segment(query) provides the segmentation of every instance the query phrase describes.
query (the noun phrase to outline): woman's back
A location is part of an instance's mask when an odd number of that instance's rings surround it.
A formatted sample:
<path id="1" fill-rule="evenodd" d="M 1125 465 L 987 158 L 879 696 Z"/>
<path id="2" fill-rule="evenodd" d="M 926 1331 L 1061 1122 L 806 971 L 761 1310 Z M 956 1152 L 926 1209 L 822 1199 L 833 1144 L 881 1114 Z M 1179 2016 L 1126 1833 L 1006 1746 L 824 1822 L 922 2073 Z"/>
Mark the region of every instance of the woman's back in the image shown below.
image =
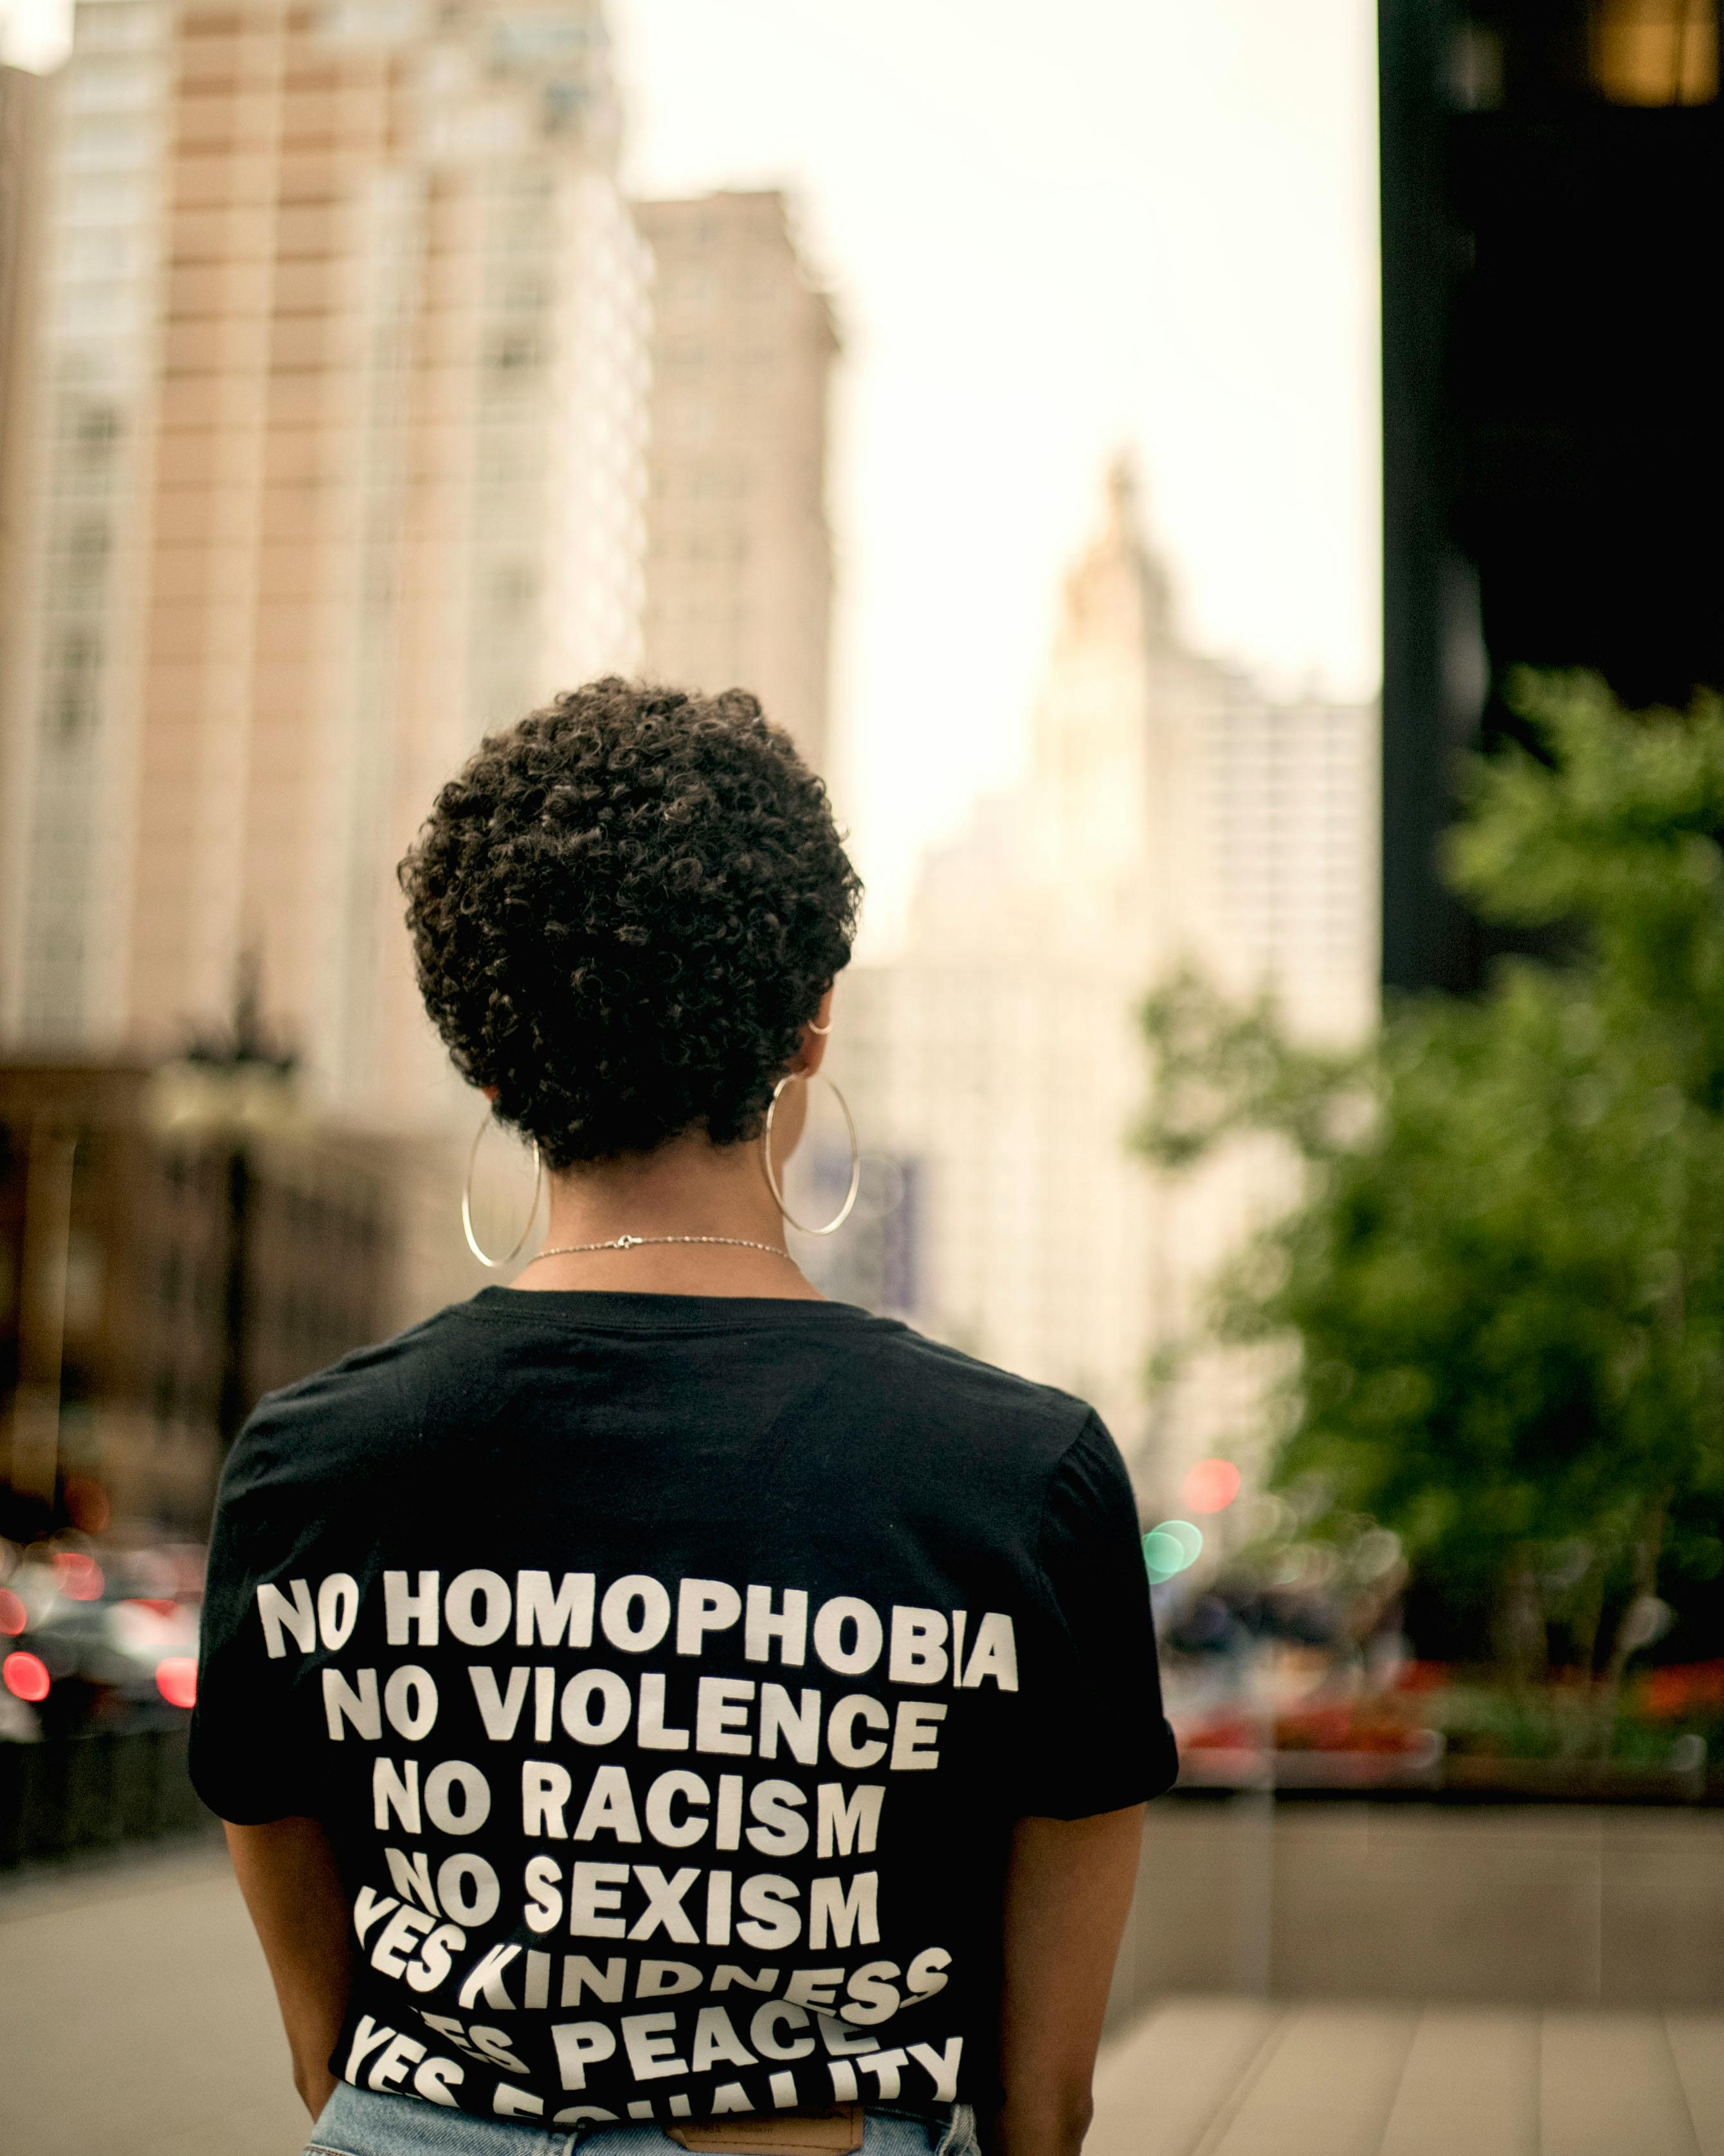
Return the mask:
<path id="1" fill-rule="evenodd" d="M 530 1145 L 550 1199 L 546 1241 L 516 1280 L 263 1404 L 233 1449 L 212 1545 L 192 1772 L 220 1815 L 270 1965 L 317 2144 L 357 2156 L 471 2156 L 476 2113 L 497 2156 L 544 2156 L 577 2127 L 599 2156 L 637 2156 L 735 2113 L 749 2151 L 834 2145 L 959 2156 L 982 2110 L 990 2156 L 1072 2156 L 1082 2138 L 1108 1980 L 1136 1872 L 1141 1803 L 1172 1778 L 1133 1501 L 1117 1452 L 1088 1409 L 821 1296 L 793 1260 L 786 1225 L 835 1230 L 857 1195 L 862 1158 L 854 1127 L 849 1195 L 830 1221 L 793 1222 L 783 1187 L 822 1064 L 860 892 L 819 780 L 741 691 L 706 698 L 608 677 L 488 738 L 443 790 L 401 870 L 422 995 L 456 1068 Z"/>
<path id="2" fill-rule="evenodd" d="M 1130 1487 L 1111 1441 L 1080 1402 L 1007 1376 L 847 1305 L 772 1297 L 493 1290 L 264 1403 L 236 1449 L 224 1488 L 195 1748 L 199 1787 L 228 1820 L 316 1817 L 334 1844 L 362 1956 L 335 2061 L 349 2081 L 501 2118 L 674 2120 L 864 2101 L 920 2107 L 996 2101 L 1001 1908 L 1012 1825 L 1027 1814 L 1072 1819 L 1134 1804 L 1172 1776 Z"/>

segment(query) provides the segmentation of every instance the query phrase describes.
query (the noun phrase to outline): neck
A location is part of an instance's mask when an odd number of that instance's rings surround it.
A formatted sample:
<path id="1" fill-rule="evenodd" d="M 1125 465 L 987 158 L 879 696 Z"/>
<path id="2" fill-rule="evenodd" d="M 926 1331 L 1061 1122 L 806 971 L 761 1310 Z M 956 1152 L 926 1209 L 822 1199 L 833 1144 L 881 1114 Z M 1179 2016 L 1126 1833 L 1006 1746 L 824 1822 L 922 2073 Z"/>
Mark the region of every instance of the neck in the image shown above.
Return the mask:
<path id="1" fill-rule="evenodd" d="M 550 1177 L 550 1221 L 541 1247 L 551 1253 L 571 1245 L 610 1243 L 620 1237 L 716 1236 L 769 1248 L 738 1247 L 735 1242 L 704 1245 L 645 1243 L 644 1247 L 567 1252 L 532 1260 L 512 1285 L 524 1290 L 572 1290 L 818 1300 L 818 1292 L 787 1256 L 782 1219 L 766 1183 L 757 1143 L 717 1147 L 699 1136 L 670 1140 L 649 1153 L 583 1165 Z"/>

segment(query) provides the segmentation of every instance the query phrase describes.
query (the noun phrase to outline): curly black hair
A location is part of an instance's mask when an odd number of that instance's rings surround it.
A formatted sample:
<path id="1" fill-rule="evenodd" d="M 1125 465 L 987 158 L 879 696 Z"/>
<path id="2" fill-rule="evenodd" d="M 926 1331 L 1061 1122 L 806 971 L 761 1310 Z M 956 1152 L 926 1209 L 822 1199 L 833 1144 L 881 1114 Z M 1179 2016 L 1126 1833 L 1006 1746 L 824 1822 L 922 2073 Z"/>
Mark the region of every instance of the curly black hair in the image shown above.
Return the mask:
<path id="1" fill-rule="evenodd" d="M 550 1168 L 649 1150 L 671 1137 L 700 1129 L 720 1145 L 753 1137 L 824 991 L 849 958 L 861 889 L 834 824 L 824 786 L 752 696 L 736 689 L 709 697 L 609 676 L 571 691 L 485 742 L 447 786 L 398 869 L 423 999 L 457 1067 L 475 1086 L 495 1088 L 498 1117 L 536 1139 Z"/>

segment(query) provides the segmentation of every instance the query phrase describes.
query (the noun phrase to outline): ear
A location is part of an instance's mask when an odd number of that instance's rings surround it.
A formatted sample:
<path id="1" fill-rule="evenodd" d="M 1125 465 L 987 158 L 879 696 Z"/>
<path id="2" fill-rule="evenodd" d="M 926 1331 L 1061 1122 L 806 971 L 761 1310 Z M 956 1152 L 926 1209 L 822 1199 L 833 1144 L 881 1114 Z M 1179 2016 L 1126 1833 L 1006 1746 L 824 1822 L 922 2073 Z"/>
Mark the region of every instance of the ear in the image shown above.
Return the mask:
<path id="1" fill-rule="evenodd" d="M 483 1096 L 494 1107 L 498 1098 L 500 1090 L 498 1086 L 492 1085 L 480 1088 Z"/>
<path id="2" fill-rule="evenodd" d="M 813 1021 L 804 1029 L 796 1067 L 803 1075 L 812 1075 L 818 1070 L 827 1049 L 834 999 L 834 986 L 829 983 L 822 997 Z"/>

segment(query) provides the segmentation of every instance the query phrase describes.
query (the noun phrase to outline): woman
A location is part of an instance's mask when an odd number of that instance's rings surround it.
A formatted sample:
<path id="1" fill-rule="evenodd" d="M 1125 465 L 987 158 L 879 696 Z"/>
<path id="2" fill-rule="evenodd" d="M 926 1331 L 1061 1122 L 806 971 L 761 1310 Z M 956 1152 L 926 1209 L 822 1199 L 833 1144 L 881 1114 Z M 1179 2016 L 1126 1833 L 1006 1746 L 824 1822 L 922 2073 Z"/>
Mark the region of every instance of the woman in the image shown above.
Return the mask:
<path id="1" fill-rule="evenodd" d="M 705 2148 L 1064 2155 L 1080 2146 L 1111 1969 L 1132 1889 L 1143 1802 L 1172 1779 L 1133 1501 L 1116 1450 L 1088 1409 L 818 1294 L 788 1254 L 777 1190 L 824 1050 L 859 892 L 819 783 L 744 694 L 703 700 L 608 679 L 566 696 L 485 744 L 444 793 L 401 871 L 424 1001 L 456 1066 L 536 1147 L 552 1187 L 547 1245 L 518 1277 L 260 1404 L 228 1462 L 212 1549 L 193 1775 L 219 1816 L 274 1977 L 315 2148 L 366 2156 Z"/>

